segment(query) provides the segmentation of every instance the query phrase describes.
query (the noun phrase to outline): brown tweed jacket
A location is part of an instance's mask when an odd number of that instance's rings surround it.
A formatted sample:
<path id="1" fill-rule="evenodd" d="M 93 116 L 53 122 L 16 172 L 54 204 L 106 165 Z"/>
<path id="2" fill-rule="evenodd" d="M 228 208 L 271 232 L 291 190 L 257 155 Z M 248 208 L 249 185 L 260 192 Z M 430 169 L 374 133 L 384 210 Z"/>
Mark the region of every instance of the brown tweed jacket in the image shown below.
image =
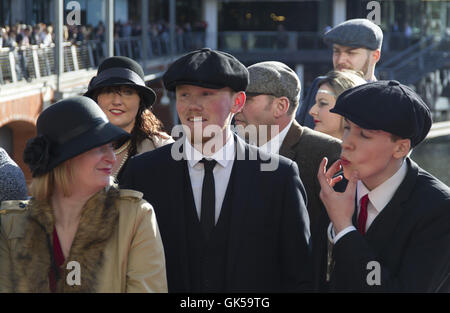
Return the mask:
<path id="1" fill-rule="evenodd" d="M 319 218 L 323 214 L 327 214 L 319 197 L 320 189 L 320 185 L 317 178 L 317 173 L 321 161 L 325 155 L 328 159 L 328 167 L 340 157 L 341 147 L 340 140 L 331 136 L 312 130 L 310 128 L 301 126 L 298 122 L 294 120 L 280 148 L 279 154 L 288 158 L 296 162 L 299 168 L 300 176 L 305 188 L 307 195 L 307 209 L 309 214 L 311 234 L 313 236 L 315 232 Z"/>

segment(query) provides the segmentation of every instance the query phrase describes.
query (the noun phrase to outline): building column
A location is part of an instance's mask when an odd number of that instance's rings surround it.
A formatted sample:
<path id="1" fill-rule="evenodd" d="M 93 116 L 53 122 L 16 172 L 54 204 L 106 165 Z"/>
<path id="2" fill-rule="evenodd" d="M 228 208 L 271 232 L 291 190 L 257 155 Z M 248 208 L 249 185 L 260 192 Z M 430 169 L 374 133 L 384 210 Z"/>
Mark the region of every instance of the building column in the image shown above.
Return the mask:
<path id="1" fill-rule="evenodd" d="M 345 21 L 347 17 L 346 16 L 346 0 L 333 0 L 333 27 Z"/>
<path id="2" fill-rule="evenodd" d="M 149 29 L 148 25 L 149 17 L 149 0 L 141 0 L 141 6 L 142 10 L 141 15 L 141 25 L 142 33 L 141 31 L 142 49 L 142 57 L 141 59 L 144 70 L 144 72 L 146 71 L 147 61 L 149 57 L 148 50 L 150 38 L 149 35 Z"/>
<path id="3" fill-rule="evenodd" d="M 61 77 L 64 71 L 64 50 L 63 44 L 64 40 L 63 35 L 63 28 L 64 22 L 63 18 L 64 6 L 63 0 L 55 0 L 55 12 L 54 12 L 56 19 L 55 24 L 54 22 L 55 35 L 54 39 L 55 43 L 55 73 L 57 78 L 57 82 L 55 98 L 59 100 L 58 96 L 61 91 Z"/>
<path id="4" fill-rule="evenodd" d="M 174 57 L 176 53 L 176 37 L 175 39 L 176 33 L 176 1 L 174 0 L 170 0 L 169 3 L 169 31 L 170 49 L 170 53 L 171 57 Z"/>
<path id="5" fill-rule="evenodd" d="M 105 32 L 106 52 L 106 56 L 104 57 L 110 57 L 114 56 L 114 1 L 112 0 L 105 0 L 106 7 L 105 22 Z"/>
<path id="6" fill-rule="evenodd" d="M 206 42 L 205 46 L 214 49 L 218 49 L 218 0 L 203 0 L 203 20 L 207 23 L 206 36 Z"/>

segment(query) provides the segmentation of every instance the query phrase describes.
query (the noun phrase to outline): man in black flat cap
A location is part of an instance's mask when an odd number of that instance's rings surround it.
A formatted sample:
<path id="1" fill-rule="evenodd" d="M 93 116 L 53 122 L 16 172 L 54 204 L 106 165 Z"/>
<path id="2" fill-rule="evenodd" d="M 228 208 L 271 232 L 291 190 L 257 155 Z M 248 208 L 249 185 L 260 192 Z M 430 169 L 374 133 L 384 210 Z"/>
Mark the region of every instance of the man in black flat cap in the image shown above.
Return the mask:
<path id="1" fill-rule="evenodd" d="M 162 77 L 166 89 L 176 92 L 176 108 L 184 129 L 182 138 L 175 143 L 133 158 L 126 169 L 124 186 L 143 192 L 145 198 L 154 206 L 165 250 L 169 292 L 294 292 L 310 290 L 309 245 L 309 219 L 306 207 L 306 194 L 295 163 L 283 157 L 268 154 L 246 143 L 231 132 L 230 123 L 234 114 L 241 110 L 246 98 L 245 93 L 249 79 L 246 67 L 230 54 L 205 48 L 190 53 L 176 60 Z"/>
<path id="2" fill-rule="evenodd" d="M 365 80 L 369 82 L 377 80 L 374 74 L 376 64 L 380 59 L 383 37 L 383 33 L 380 27 L 367 19 L 358 18 L 360 19 L 351 19 L 337 25 L 325 33 L 323 39 L 326 44 L 332 46 L 333 52 L 333 58 L 332 58 L 334 70 L 340 71 L 345 69 L 349 69 L 362 72 Z M 325 77 L 321 76 L 313 81 L 298 111 L 296 119 L 301 125 L 314 129 L 314 120 L 308 113 L 314 104 L 318 88 L 318 83 Z"/>
<path id="3" fill-rule="evenodd" d="M 430 111 L 422 99 L 409 88 L 395 81 L 379 81 L 358 86 L 346 91 L 338 97 L 335 107 L 330 111 L 344 116 L 345 122 L 341 158 L 325 172 L 326 159 L 322 161 L 318 176 L 321 187 L 321 197 L 331 222 L 328 229 L 328 242 L 316 243 L 329 247 L 328 271 L 331 291 L 369 292 L 436 292 L 448 288 L 450 236 L 450 188 L 422 169 L 408 157 L 410 150 L 421 142 L 429 132 L 432 123 Z M 342 167 L 348 182 L 345 192 L 339 194 L 331 188 L 342 178 L 333 176 Z"/>

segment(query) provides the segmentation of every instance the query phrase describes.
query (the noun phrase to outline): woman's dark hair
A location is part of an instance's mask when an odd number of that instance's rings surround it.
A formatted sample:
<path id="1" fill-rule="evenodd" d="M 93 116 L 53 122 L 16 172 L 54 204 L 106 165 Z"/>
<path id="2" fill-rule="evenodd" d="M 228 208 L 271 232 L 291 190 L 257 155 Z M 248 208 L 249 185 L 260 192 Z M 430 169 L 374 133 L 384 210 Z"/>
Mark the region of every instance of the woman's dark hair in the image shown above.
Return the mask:
<path id="1" fill-rule="evenodd" d="M 137 148 L 138 144 L 145 139 L 150 138 L 153 136 L 164 137 L 161 133 L 162 133 L 163 123 L 147 108 L 143 102 L 143 97 L 139 94 L 141 100 L 137 115 L 136 114 L 135 124 L 131 132 L 131 141 L 129 153 L 131 155 L 135 155 L 137 152 Z"/>

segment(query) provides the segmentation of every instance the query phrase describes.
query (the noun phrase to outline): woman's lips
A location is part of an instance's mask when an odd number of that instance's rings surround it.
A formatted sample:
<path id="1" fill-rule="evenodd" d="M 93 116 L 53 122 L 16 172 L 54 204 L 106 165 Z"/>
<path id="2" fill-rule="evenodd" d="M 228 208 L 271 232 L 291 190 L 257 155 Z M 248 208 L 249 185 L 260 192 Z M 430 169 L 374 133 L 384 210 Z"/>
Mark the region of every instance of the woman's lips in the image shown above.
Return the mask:
<path id="1" fill-rule="evenodd" d="M 349 161 L 345 158 L 341 157 L 341 164 L 344 166 L 346 166 L 350 164 L 352 162 Z"/>
<path id="2" fill-rule="evenodd" d="M 319 120 L 314 120 L 314 123 L 319 123 L 321 121 Z"/>
<path id="3" fill-rule="evenodd" d="M 112 169 L 110 168 L 105 168 L 101 169 L 98 169 L 108 175 L 111 175 L 112 171 Z"/>
<path id="4" fill-rule="evenodd" d="M 118 110 L 110 110 L 109 112 L 114 115 L 116 116 L 120 115 L 124 113 L 124 111 Z"/>

